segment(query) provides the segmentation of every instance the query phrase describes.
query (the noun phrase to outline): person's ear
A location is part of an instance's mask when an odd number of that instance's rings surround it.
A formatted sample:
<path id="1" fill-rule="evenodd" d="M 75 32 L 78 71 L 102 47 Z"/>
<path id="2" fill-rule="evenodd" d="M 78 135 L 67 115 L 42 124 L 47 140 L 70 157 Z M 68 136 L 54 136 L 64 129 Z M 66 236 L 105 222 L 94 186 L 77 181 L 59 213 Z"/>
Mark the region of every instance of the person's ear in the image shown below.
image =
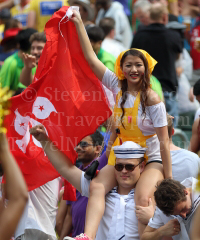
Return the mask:
<path id="1" fill-rule="evenodd" d="M 188 191 L 189 190 L 185 189 L 184 190 L 185 195 L 188 195 Z"/>
<path id="2" fill-rule="evenodd" d="M 140 172 L 141 174 L 144 170 L 145 166 L 145 162 L 143 161 L 140 165 Z"/>
<path id="3" fill-rule="evenodd" d="M 98 145 L 96 147 L 95 145 L 96 151 L 96 153 L 99 154 L 101 152 L 102 148 L 102 146 Z"/>
<path id="4" fill-rule="evenodd" d="M 168 22 L 168 14 L 167 13 L 163 15 L 163 23 L 165 26 Z"/>

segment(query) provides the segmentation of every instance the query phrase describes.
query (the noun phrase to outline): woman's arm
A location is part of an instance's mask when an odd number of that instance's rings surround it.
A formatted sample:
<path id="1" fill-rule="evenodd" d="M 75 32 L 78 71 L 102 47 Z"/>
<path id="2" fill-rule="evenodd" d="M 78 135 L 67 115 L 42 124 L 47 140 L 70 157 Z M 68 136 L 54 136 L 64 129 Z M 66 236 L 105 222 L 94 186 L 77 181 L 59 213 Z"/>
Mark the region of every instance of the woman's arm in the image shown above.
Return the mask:
<path id="1" fill-rule="evenodd" d="M 158 137 L 160 144 L 160 152 L 162 160 L 164 172 L 164 177 L 167 178 L 172 178 L 172 167 L 170 151 L 169 141 L 168 130 L 167 126 L 162 127 L 156 128 L 155 129 L 156 133 Z"/>
<path id="2" fill-rule="evenodd" d="M 106 70 L 106 68 L 104 64 L 98 59 L 94 52 L 91 44 L 86 32 L 84 25 L 78 12 L 74 10 L 72 18 L 70 20 L 75 24 L 78 35 L 82 50 L 86 59 L 92 70 L 99 80 L 102 81 L 102 79 Z"/>
<path id="3" fill-rule="evenodd" d="M 2 207 L 0 214 L 0 239 L 7 240 L 11 239 L 14 232 L 23 213 L 25 207 L 28 200 L 28 194 L 26 185 L 24 179 L 20 170 L 15 160 L 11 154 L 10 151 L 7 140 L 4 134 L 0 134 L 0 162 L 2 165 L 6 179 L 5 189 L 5 193 L 8 200 L 7 208 Z"/>
<path id="4" fill-rule="evenodd" d="M 68 181 L 81 193 L 81 181 L 82 171 L 79 169 L 74 165 L 72 163 L 66 156 L 66 155 L 59 150 L 48 138 L 44 128 L 41 124 L 30 129 L 30 133 L 40 142 L 48 158 L 53 165 L 60 174 Z"/>
<path id="5" fill-rule="evenodd" d="M 191 234 L 191 240 L 200 240 L 200 230 L 199 226 L 200 218 L 200 206 L 198 206 L 198 208 L 195 214 L 193 221 L 192 229 Z"/>
<path id="6" fill-rule="evenodd" d="M 155 130 L 159 140 L 160 144 L 160 152 L 163 164 L 164 173 L 164 177 L 167 178 L 172 178 L 172 167 L 170 151 L 169 141 L 168 130 L 167 126 L 162 126 L 164 127 L 155 127 Z M 148 106 L 156 105 L 156 104 L 160 103 L 160 99 L 158 95 L 152 90 L 149 90 L 148 95 L 148 100 L 147 102 Z"/>

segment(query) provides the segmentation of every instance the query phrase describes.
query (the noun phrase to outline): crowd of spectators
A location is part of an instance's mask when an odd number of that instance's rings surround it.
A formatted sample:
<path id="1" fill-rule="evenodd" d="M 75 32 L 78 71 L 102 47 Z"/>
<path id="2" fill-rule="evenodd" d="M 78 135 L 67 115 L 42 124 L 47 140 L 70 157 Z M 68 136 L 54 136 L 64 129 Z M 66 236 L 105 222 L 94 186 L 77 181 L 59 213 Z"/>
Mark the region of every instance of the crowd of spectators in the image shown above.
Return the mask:
<path id="1" fill-rule="evenodd" d="M 28 86 L 38 80 L 34 78 L 46 42 L 45 25 L 54 13 L 64 6 L 78 6 L 81 18 L 95 55 L 111 72 L 115 72 L 115 64 L 120 53 L 131 48 L 145 50 L 158 62 L 150 77 L 150 87 L 158 96 L 160 101 L 164 103 L 167 113 L 167 122 L 170 151 L 172 162 L 172 171 L 173 179 L 166 179 L 161 182 L 154 194 L 155 199 L 148 199 L 148 206 L 139 206 L 134 197 L 135 186 L 144 170 L 144 149 L 135 143 L 127 142 L 115 149 L 116 158 L 115 173 L 118 191 L 116 187 L 106 195 L 105 211 L 97 232 L 96 239 L 133 239 L 137 240 L 160 239 L 167 237 L 167 239 L 192 240 L 200 239 L 198 226 L 200 194 L 195 191 L 200 164 L 198 153 L 200 149 L 200 23 L 200 0 L 195 0 L 0 0 L 0 87 L 9 87 L 15 95 L 21 94 Z M 78 156 L 76 166 L 72 166 L 66 161 L 60 162 L 60 166 L 65 167 L 64 162 L 71 172 L 67 172 L 62 176 L 26 194 L 26 188 L 19 170 L 9 153 L 6 137 L 0 133 L 0 149 L 3 153 L 0 160 L 7 178 L 14 181 L 8 180 L 7 190 L 8 208 L 4 207 L 0 200 L 0 239 L 5 240 L 13 239 L 20 240 L 61 240 L 68 236 L 76 237 L 84 232 L 90 181 L 85 180 L 83 174 L 100 154 L 105 135 L 107 124 L 103 124 L 94 134 L 83 138 L 76 148 Z M 118 175 L 120 171 L 131 171 L 127 166 L 132 164 L 131 159 L 135 165 L 140 165 L 132 177 L 131 189 L 130 193 L 124 193 L 124 187 Z M 79 181 L 72 181 L 76 188 L 77 202 L 66 201 L 63 195 L 64 178 L 69 180 L 74 173 Z M 116 93 L 107 86 L 103 86 L 112 111 L 116 101 Z M 52 153 L 52 149 L 44 148 L 45 152 L 54 166 L 54 160 L 65 158 L 60 152 Z M 100 158 L 99 170 L 108 164 L 108 157 L 104 151 Z M 117 154 L 122 154 L 132 148 L 131 157 L 124 157 L 129 164 L 125 164 Z M 147 226 L 144 230 L 138 229 L 138 221 Z M 134 156 L 134 151 L 141 151 L 143 155 L 139 157 Z M 18 211 L 11 205 L 16 201 L 19 205 Z M 79 239 L 93 239 L 93 237 L 82 235 Z M 13 166 L 10 173 L 5 159 Z M 36 138 L 38 137 L 36 128 L 31 134 Z M 9 219 L 8 214 L 15 215 L 14 219 Z M 42 138 L 47 137 L 43 128 Z M 1 228 L 10 224 L 10 228 Z M 190 235 L 192 227 L 195 231 Z M 126 232 L 124 237 L 119 234 Z M 17 190 L 12 192 L 12 186 Z"/>

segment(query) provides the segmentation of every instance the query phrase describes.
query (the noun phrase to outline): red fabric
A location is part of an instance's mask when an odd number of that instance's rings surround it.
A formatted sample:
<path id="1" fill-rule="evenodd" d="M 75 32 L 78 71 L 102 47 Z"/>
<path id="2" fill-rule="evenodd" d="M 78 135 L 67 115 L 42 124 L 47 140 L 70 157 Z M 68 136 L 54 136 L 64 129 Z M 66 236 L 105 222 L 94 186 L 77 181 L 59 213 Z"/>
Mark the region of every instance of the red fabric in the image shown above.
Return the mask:
<path id="1" fill-rule="evenodd" d="M 194 48 L 194 42 L 196 37 L 200 37 L 200 24 L 198 27 L 197 25 L 194 29 L 193 27 L 191 38 L 191 42 L 190 40 L 191 46 L 191 56 L 193 60 L 193 66 L 194 70 L 200 69 L 200 52 L 198 51 L 196 51 L 198 50 Z"/>
<path id="2" fill-rule="evenodd" d="M 28 128 L 39 123 L 44 125 L 51 140 L 55 142 L 59 149 L 63 151 L 73 164 L 76 159 L 76 153 L 73 149 L 82 138 L 93 133 L 101 123 L 103 123 L 111 114 L 104 95 L 101 84 L 90 68 L 83 55 L 74 24 L 70 21 L 61 23 L 61 29 L 64 39 L 61 35 L 59 29 L 59 22 L 65 14 L 68 7 L 64 7 L 57 11 L 46 25 L 46 31 L 47 41 L 41 57 L 35 77 L 36 81 L 27 88 L 22 94 L 11 99 L 11 114 L 6 118 L 5 123 L 8 129 L 8 137 L 10 142 L 11 150 L 19 165 L 23 173 L 28 186 L 29 191 L 34 189 L 59 176 L 58 172 L 54 168 L 47 158 L 38 142 L 33 142 L 34 139 L 30 135 L 30 141 Z M 67 187 L 69 196 L 67 196 L 68 200 L 74 201 L 75 191 L 68 184 Z M 24 139 L 28 139 L 26 144 Z M 22 151 L 19 146 L 24 150 Z"/>

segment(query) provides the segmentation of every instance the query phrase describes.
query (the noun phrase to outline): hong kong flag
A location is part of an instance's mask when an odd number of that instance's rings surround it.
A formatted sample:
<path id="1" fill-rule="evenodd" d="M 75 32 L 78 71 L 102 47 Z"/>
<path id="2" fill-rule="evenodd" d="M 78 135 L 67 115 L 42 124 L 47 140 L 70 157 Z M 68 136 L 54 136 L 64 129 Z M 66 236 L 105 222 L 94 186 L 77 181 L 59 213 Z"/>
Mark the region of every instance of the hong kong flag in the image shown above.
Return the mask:
<path id="1" fill-rule="evenodd" d="M 83 55 L 74 24 L 66 19 L 68 18 L 63 19 L 69 7 L 64 7 L 55 13 L 51 19 L 46 25 L 45 31 L 46 31 L 47 42 L 43 51 L 36 73 L 34 83 L 29 86 L 22 94 L 11 99 L 11 114 L 6 118 L 5 123 L 8 130 L 8 134 L 11 150 L 19 165 L 23 173 L 28 186 L 29 191 L 34 189 L 59 176 L 59 175 L 46 156 L 39 142 L 30 135 L 29 128 L 40 124 L 44 125 L 47 133 L 51 140 L 55 142 L 59 149 L 64 152 L 69 159 L 74 163 L 76 159 L 76 154 L 74 148 L 82 138 L 93 133 L 97 128 L 101 124 L 111 115 L 101 84 L 90 68 Z M 71 189 L 68 189 L 69 194 Z M 70 197 L 69 200 L 74 200 Z"/>

